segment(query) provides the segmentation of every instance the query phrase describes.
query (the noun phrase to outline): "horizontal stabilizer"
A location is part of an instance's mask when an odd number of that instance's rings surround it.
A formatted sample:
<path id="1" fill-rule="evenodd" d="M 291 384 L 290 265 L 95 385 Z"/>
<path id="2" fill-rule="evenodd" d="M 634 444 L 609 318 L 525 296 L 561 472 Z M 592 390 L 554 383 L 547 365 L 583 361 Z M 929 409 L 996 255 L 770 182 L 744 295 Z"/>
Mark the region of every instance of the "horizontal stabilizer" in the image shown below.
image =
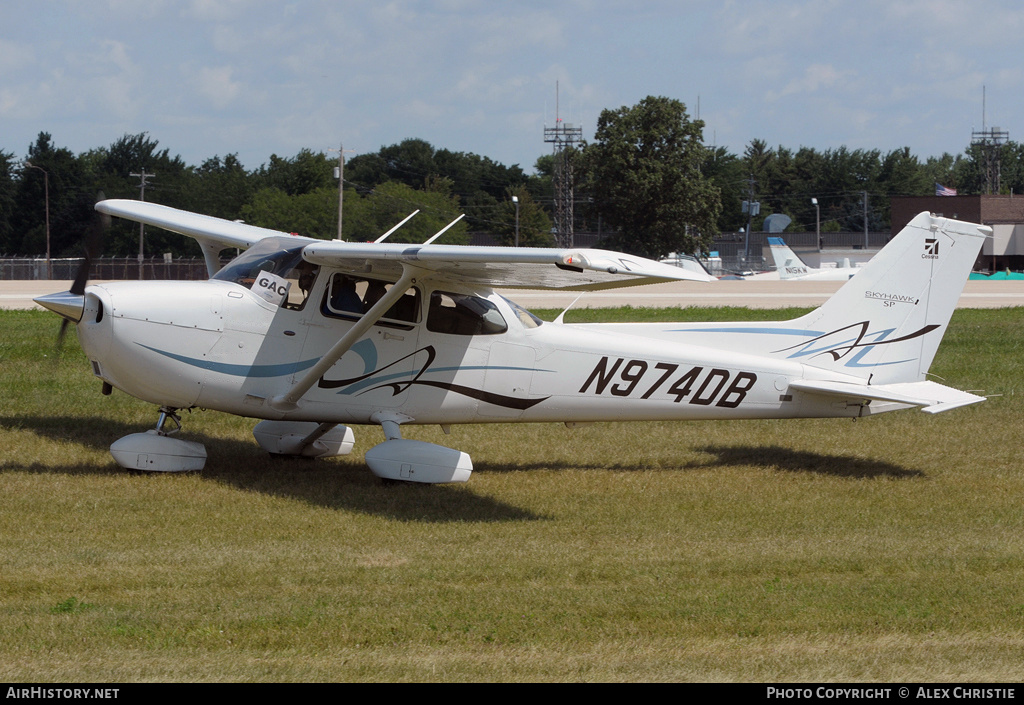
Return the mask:
<path id="1" fill-rule="evenodd" d="M 828 395 L 853 400 L 874 400 L 921 406 L 923 411 L 930 413 L 936 413 L 983 401 L 986 398 L 929 381 L 875 385 L 864 385 L 853 383 L 829 381 L 797 380 L 790 384 L 790 389 L 811 393 Z"/>

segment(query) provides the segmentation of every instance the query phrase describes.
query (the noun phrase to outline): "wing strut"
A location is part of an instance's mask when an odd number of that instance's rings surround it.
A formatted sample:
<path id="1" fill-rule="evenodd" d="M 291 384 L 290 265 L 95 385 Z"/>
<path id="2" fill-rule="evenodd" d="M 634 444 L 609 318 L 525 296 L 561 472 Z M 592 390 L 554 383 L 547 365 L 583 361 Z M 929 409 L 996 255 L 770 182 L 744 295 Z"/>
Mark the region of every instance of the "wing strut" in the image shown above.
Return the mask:
<path id="1" fill-rule="evenodd" d="M 270 400 L 270 406 L 280 411 L 292 411 L 298 408 L 298 402 L 305 394 L 363 335 L 373 325 L 380 319 L 389 308 L 403 296 L 415 280 L 416 269 L 403 264 L 403 273 L 400 278 L 382 298 L 369 309 L 337 343 L 328 350 L 316 365 L 315 365 L 285 393 Z"/>

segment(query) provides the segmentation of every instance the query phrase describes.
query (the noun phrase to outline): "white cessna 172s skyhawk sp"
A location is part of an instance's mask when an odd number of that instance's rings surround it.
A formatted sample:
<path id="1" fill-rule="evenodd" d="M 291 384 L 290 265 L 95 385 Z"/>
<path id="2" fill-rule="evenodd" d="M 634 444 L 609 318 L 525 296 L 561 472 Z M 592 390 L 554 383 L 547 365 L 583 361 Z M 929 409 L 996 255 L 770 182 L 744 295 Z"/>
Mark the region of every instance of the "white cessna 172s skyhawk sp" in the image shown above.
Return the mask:
<path id="1" fill-rule="evenodd" d="M 845 260 L 843 264 L 837 263 L 836 267 L 813 268 L 808 266 L 799 256 L 795 254 L 782 238 L 777 236 L 767 238 L 770 252 L 781 280 L 822 281 L 844 281 L 849 279 L 859 272 L 861 268 L 850 266 L 849 260 Z"/>
<path id="2" fill-rule="evenodd" d="M 652 323 L 575 325 L 545 322 L 494 292 L 493 287 L 595 289 L 668 280 L 701 278 L 700 274 L 634 257 L 603 251 L 367 243 L 313 240 L 137 201 L 109 200 L 96 204 L 99 211 L 191 236 L 201 244 L 212 279 L 202 282 L 128 281 L 84 286 L 36 300 L 76 323 L 82 347 L 107 394 L 114 387 L 161 407 L 157 428 L 117 440 L 110 451 L 124 467 L 158 471 L 200 470 L 207 456 L 202 445 L 172 436 L 180 427 L 177 410 L 199 407 L 260 419 L 253 434 L 270 453 L 321 457 L 349 453 L 354 438 L 348 424 L 380 424 L 387 439 L 364 454 L 370 469 L 381 478 L 431 483 L 468 480 L 473 466 L 467 454 L 440 445 L 401 438 L 401 424 L 456 424 L 490 422 L 586 422 L 614 420 L 853 417 L 916 406 L 933 413 L 980 401 L 984 398 L 924 379 L 988 228 L 922 213 L 821 308 L 792 321 L 764 323 Z M 227 247 L 246 250 L 221 269 L 218 254 Z"/>

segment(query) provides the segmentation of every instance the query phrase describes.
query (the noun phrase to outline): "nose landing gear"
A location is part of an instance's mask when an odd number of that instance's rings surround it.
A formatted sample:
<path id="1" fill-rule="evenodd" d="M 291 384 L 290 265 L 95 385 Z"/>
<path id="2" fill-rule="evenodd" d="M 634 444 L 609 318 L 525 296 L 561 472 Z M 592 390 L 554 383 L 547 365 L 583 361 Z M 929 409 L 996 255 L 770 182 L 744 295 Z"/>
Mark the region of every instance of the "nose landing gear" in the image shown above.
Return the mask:
<path id="1" fill-rule="evenodd" d="M 174 408 L 161 407 L 156 427 L 143 433 L 130 434 L 116 441 L 110 448 L 111 453 L 117 463 L 126 469 L 153 472 L 177 472 L 198 471 L 204 467 L 207 455 L 205 448 L 202 444 L 170 437 L 181 429 L 180 417 Z"/>

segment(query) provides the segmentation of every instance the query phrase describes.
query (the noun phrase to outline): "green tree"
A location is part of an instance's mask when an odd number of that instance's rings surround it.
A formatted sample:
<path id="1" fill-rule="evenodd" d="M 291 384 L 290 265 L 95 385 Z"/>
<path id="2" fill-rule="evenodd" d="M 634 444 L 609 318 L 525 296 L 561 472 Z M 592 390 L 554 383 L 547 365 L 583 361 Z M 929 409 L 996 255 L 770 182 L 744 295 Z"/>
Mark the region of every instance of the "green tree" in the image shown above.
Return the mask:
<path id="1" fill-rule="evenodd" d="M 230 220 L 241 218 L 242 207 L 249 202 L 255 191 L 255 181 L 239 162 L 236 154 L 229 154 L 222 159 L 218 155 L 206 160 L 198 167 L 191 169 L 185 187 L 184 199 L 187 204 L 187 209 L 200 213 Z"/>
<path id="2" fill-rule="evenodd" d="M 890 152 L 882 157 L 878 177 L 878 190 L 886 196 L 924 196 L 934 193 L 934 183 L 929 182 L 927 175 L 917 157 L 911 153 L 908 146 Z M 882 221 L 888 224 L 891 220 L 890 198 L 882 198 L 876 208 Z"/>
<path id="3" fill-rule="evenodd" d="M 940 157 L 928 157 L 922 168 L 929 188 L 934 190 L 934 183 L 953 188 L 961 188 L 957 180 L 957 174 L 959 170 L 959 164 L 964 158 L 960 155 L 954 156 L 948 153 L 943 153 Z"/>
<path id="4" fill-rule="evenodd" d="M 291 196 L 307 194 L 322 188 L 336 187 L 336 180 L 334 176 L 335 159 L 329 158 L 322 152 L 316 152 L 304 148 L 293 158 L 283 158 L 272 153 L 268 164 L 261 166 L 256 175 L 260 188 L 275 188 Z"/>
<path id="5" fill-rule="evenodd" d="M 16 200 L 17 184 L 15 180 L 14 154 L 0 150 L 0 253 L 9 253 L 13 250 L 12 246 L 13 226 L 11 222 Z"/>
<path id="6" fill-rule="evenodd" d="M 1001 148 L 1000 157 L 1001 170 L 1000 179 L 1000 194 L 1019 194 L 1024 193 L 1024 143 L 1009 141 Z"/>
<path id="7" fill-rule="evenodd" d="M 707 150 L 701 173 L 719 190 L 722 207 L 717 224 L 718 231 L 735 231 L 746 225 L 746 217 L 741 211 L 741 202 L 745 197 L 746 177 L 744 173 L 743 162 L 736 156 L 723 147 L 715 147 Z"/>
<path id="8" fill-rule="evenodd" d="M 80 256 L 83 237 L 93 219 L 94 194 L 82 165 L 69 149 L 55 147 L 49 133 L 40 132 L 34 144 L 29 147 L 27 159 L 35 168 L 23 168 L 19 178 L 11 221 L 13 228 L 11 247 L 17 254 L 40 255 L 46 252 L 46 208 L 49 200 L 50 246 L 52 257 Z"/>
<path id="9" fill-rule="evenodd" d="M 461 214 L 458 197 L 450 193 L 450 185 L 446 180 L 431 180 L 426 190 L 417 190 L 405 184 L 389 182 L 380 185 L 364 198 L 363 206 L 350 222 L 346 205 L 345 240 L 372 241 L 396 225 L 415 210 L 421 210 L 418 214 L 388 238 L 388 242 L 422 243 Z M 466 223 L 462 220 L 450 229 L 436 242 L 447 244 L 465 244 L 468 240 Z"/>
<path id="10" fill-rule="evenodd" d="M 337 189 L 328 187 L 317 189 L 311 192 L 293 195 L 276 188 L 270 187 L 261 189 L 255 192 L 250 203 L 245 205 L 241 209 L 242 220 L 250 224 L 283 232 L 323 239 L 331 239 L 337 235 Z"/>
<path id="11" fill-rule="evenodd" d="M 365 194 L 382 184 L 390 182 L 400 183 L 417 190 L 423 190 L 432 179 L 441 178 L 448 180 L 452 196 L 457 196 L 471 229 L 492 230 L 493 216 L 499 210 L 507 188 L 524 185 L 530 179 L 518 165 L 506 166 L 479 155 L 442 149 L 437 150 L 426 140 L 411 138 L 380 149 L 377 153 L 358 155 L 346 164 L 346 181 Z"/>
<path id="12" fill-rule="evenodd" d="M 158 141 L 149 137 L 147 132 L 124 135 L 109 146 L 89 151 L 78 157 L 78 163 L 89 181 L 87 199 L 90 212 L 99 191 L 107 198 L 138 199 L 143 196 L 141 185 L 143 173 L 147 174 L 143 200 L 179 208 L 189 208 L 186 193 L 190 170 L 179 155 L 172 156 L 168 149 L 160 149 Z M 144 254 L 151 256 L 167 252 L 177 255 L 198 256 L 200 250 L 192 239 L 157 228 L 145 228 Z M 139 225 L 130 221 L 114 218 L 103 244 L 103 255 L 129 256 L 139 254 Z M 91 212 L 85 222 L 90 222 L 94 216 Z"/>
<path id="13" fill-rule="evenodd" d="M 719 190 L 700 172 L 708 152 L 702 143 L 703 121 L 691 121 L 682 102 L 664 97 L 647 97 L 635 106 L 603 111 L 599 118 L 594 143 L 586 147 L 585 158 L 594 181 L 594 199 L 607 224 L 619 230 L 609 238 L 612 247 L 650 257 L 660 257 L 673 251 L 690 252 L 707 249 L 716 230 L 721 207 Z"/>

